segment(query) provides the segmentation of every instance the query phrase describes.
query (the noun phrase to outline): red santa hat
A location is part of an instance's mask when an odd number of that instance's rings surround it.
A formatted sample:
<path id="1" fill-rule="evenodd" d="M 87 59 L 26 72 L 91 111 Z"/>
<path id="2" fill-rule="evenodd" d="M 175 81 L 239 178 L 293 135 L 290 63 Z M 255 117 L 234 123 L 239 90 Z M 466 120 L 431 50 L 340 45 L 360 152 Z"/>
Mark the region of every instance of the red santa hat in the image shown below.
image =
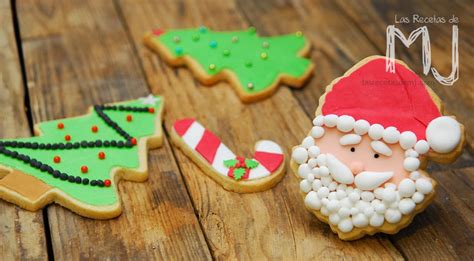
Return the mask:
<path id="1" fill-rule="evenodd" d="M 372 124 L 382 125 L 385 129 L 391 128 L 392 133 L 395 127 L 399 133 L 410 132 L 416 135 L 416 140 L 425 140 L 434 151 L 441 153 L 448 153 L 455 149 L 461 140 L 462 132 L 459 123 L 451 117 L 443 116 L 421 78 L 403 64 L 397 61 L 395 67 L 395 73 L 386 72 L 386 58 L 379 56 L 364 60 L 335 82 L 330 90 L 326 95 L 322 110 L 323 115 L 334 114 L 340 116 L 345 115 L 350 116 L 357 120 L 364 120 Z"/>

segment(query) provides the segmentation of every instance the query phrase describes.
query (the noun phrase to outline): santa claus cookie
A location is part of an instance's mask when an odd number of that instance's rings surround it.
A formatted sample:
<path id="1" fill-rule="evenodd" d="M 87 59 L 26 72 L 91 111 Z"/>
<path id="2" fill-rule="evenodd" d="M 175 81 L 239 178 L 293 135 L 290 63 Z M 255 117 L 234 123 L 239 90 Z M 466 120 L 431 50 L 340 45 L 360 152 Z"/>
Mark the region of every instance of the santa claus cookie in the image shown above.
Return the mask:
<path id="1" fill-rule="evenodd" d="M 311 130 L 301 144 L 293 148 L 291 165 L 293 170 L 301 180 L 299 185 L 304 198 L 305 205 L 322 221 L 328 223 L 333 231 L 343 240 L 353 240 L 380 232 L 394 234 L 409 224 L 417 213 L 423 211 L 434 198 L 436 182 L 423 170 L 428 160 L 444 163 L 451 162 L 460 154 L 464 140 L 463 126 L 451 116 L 444 116 L 441 101 L 425 83 L 402 62 L 396 61 L 396 73 L 386 72 L 386 58 L 373 56 L 366 59 L 357 64 L 342 77 L 335 80 L 327 87 L 326 92 L 321 98 Z"/>
<path id="2" fill-rule="evenodd" d="M 143 181 L 147 179 L 147 149 L 162 146 L 162 123 L 163 102 L 162 98 L 150 95 L 146 98 L 119 103 L 93 106 L 87 115 L 72 118 L 68 118 L 41 123 L 35 126 L 36 137 L 16 139 L 0 140 L 0 198 L 13 203 L 28 210 L 35 211 L 50 203 L 55 202 L 85 217 L 104 219 L 118 216 L 121 212 L 120 202 L 116 185 L 120 179 L 136 181 Z"/>
<path id="3" fill-rule="evenodd" d="M 187 65 L 196 76 L 203 84 L 210 85 L 225 79 L 233 86 L 242 101 L 251 102 L 263 99 L 274 93 L 281 82 L 296 87 L 301 87 L 306 80 L 311 76 L 314 66 L 309 59 L 303 58 L 310 52 L 310 43 L 301 32 L 281 36 L 265 37 L 259 37 L 253 27 L 243 31 L 223 32 L 216 32 L 203 27 L 194 29 L 166 30 L 157 29 L 145 35 L 145 44 L 162 56 L 165 61 L 174 66 Z"/>
<path id="4" fill-rule="evenodd" d="M 237 156 L 216 136 L 210 131 L 204 128 L 200 123 L 193 119 L 183 119 L 175 122 L 171 134 L 171 138 L 174 144 L 178 147 L 192 160 L 209 176 L 227 190 L 242 193 L 246 193 L 262 191 L 266 190 L 276 185 L 282 178 L 285 172 L 284 155 L 280 146 L 274 142 L 267 140 L 261 140 L 256 143 L 253 158 L 246 158 Z"/>

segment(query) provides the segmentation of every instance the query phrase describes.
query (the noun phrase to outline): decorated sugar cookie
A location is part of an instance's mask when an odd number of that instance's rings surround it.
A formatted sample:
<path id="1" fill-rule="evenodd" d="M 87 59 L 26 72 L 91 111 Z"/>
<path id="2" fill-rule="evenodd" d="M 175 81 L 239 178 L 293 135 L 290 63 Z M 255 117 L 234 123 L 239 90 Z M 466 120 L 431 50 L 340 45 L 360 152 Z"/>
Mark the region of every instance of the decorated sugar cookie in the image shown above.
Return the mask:
<path id="1" fill-rule="evenodd" d="M 32 211 L 37 210 L 50 203 L 55 202 L 83 216 L 98 219 L 111 218 L 120 215 L 121 209 L 116 183 L 121 179 L 136 181 L 143 181 L 147 179 L 147 149 L 162 146 L 162 126 L 163 98 L 151 95 L 145 98 L 120 103 L 94 106 L 86 115 L 72 118 L 68 118 L 41 123 L 35 126 L 36 137 L 16 139 L 0 140 L 0 198 Z"/>
<path id="2" fill-rule="evenodd" d="M 410 224 L 415 215 L 423 211 L 434 198 L 436 183 L 424 169 L 428 160 L 446 163 L 453 161 L 461 152 L 464 141 L 464 127 L 451 116 L 444 116 L 441 101 L 434 93 L 419 77 L 400 61 L 396 62 L 396 75 L 385 71 L 386 62 L 385 57 L 372 56 L 357 64 L 342 77 L 335 80 L 327 87 L 326 92 L 321 98 L 311 130 L 299 146 L 294 147 L 292 154 L 292 169 L 300 179 L 300 188 L 306 207 L 310 210 L 322 221 L 328 223 L 333 231 L 343 240 L 353 240 L 380 232 L 393 234 Z"/>
<path id="3" fill-rule="evenodd" d="M 194 119 L 183 119 L 175 122 L 171 134 L 172 141 L 195 163 L 209 176 L 227 190 L 241 193 L 245 193 L 263 191 L 272 187 L 278 183 L 284 175 L 284 155 L 279 145 L 274 142 L 267 140 L 261 140 L 256 143 L 255 148 L 255 152 L 252 158 L 246 158 L 235 155 L 220 139 Z"/>
<path id="4" fill-rule="evenodd" d="M 195 29 L 170 30 L 166 31 L 158 29 L 145 35 L 145 44 L 158 53 L 170 64 L 176 66 L 187 65 L 203 84 L 210 85 L 225 79 L 233 86 L 242 101 L 251 102 L 263 99 L 273 94 L 280 83 L 284 83 L 294 87 L 301 87 L 306 80 L 311 76 L 314 67 L 309 59 L 303 58 L 310 52 L 310 42 L 299 32 L 293 34 L 270 37 L 259 37 L 252 27 L 245 31 L 223 32 L 215 32 L 203 27 Z"/>

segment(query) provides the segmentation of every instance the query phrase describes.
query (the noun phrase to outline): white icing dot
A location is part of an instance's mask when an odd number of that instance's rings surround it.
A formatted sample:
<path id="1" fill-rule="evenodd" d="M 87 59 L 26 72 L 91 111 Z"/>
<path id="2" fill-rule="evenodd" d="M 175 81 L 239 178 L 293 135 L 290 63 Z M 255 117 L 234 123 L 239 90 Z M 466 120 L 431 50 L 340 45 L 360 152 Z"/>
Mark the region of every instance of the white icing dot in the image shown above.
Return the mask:
<path id="1" fill-rule="evenodd" d="M 387 127 L 383 132 L 383 139 L 386 143 L 391 144 L 397 143 L 399 141 L 400 137 L 400 132 L 394 127 Z"/>
<path id="2" fill-rule="evenodd" d="M 312 183 L 313 182 L 315 178 L 313 174 L 311 173 L 309 173 L 306 178 L 306 180 L 310 183 Z"/>
<path id="3" fill-rule="evenodd" d="M 344 218 L 342 219 L 346 218 L 350 216 L 350 209 L 346 207 L 341 207 L 338 212 L 338 215 L 342 218 Z"/>
<path id="4" fill-rule="evenodd" d="M 313 145 L 308 148 L 308 153 L 309 157 L 314 158 L 315 158 L 320 154 L 320 150 L 318 146 Z"/>
<path id="5" fill-rule="evenodd" d="M 316 139 L 321 137 L 323 136 L 325 132 L 323 127 L 318 126 L 314 126 L 311 130 L 311 136 Z"/>
<path id="6" fill-rule="evenodd" d="M 337 212 L 339 210 L 340 206 L 340 204 L 338 200 L 330 200 L 327 205 L 328 211 L 333 212 Z"/>
<path id="7" fill-rule="evenodd" d="M 312 137 L 308 136 L 309 137 L 304 138 L 301 145 L 305 148 L 307 149 L 312 146 L 314 145 L 314 139 Z"/>
<path id="8" fill-rule="evenodd" d="M 421 177 L 421 175 L 418 171 L 414 171 L 410 173 L 410 179 L 415 180 L 416 180 Z"/>
<path id="9" fill-rule="evenodd" d="M 373 208 L 369 206 L 370 207 L 365 208 L 363 213 L 364 213 L 365 216 L 370 217 L 374 214 L 374 210 Z"/>
<path id="10" fill-rule="evenodd" d="M 324 124 L 329 127 L 335 127 L 337 123 L 338 116 L 333 114 L 329 114 L 329 115 L 324 116 Z"/>
<path id="11" fill-rule="evenodd" d="M 311 172 L 311 169 L 308 164 L 304 163 L 305 164 L 301 164 L 298 168 L 298 174 L 301 178 L 306 179 L 307 175 Z"/>
<path id="12" fill-rule="evenodd" d="M 336 192 L 337 199 L 341 200 L 342 199 L 346 197 L 347 195 L 345 191 L 340 189 L 339 188 Z"/>
<path id="13" fill-rule="evenodd" d="M 354 125 L 354 130 L 356 134 L 361 135 L 365 135 L 368 131 L 370 127 L 370 125 L 368 121 L 364 120 L 360 119 L 362 120 L 357 120 Z"/>
<path id="14" fill-rule="evenodd" d="M 369 222 L 368 218 L 364 215 L 364 214 L 360 213 L 353 217 L 352 216 L 352 221 L 355 227 L 362 228 L 367 226 Z"/>
<path id="15" fill-rule="evenodd" d="M 382 188 L 378 188 L 374 190 L 374 196 L 378 199 L 383 199 L 383 193 L 384 189 Z"/>
<path id="16" fill-rule="evenodd" d="M 417 138 L 415 134 L 413 132 L 409 131 L 405 131 L 401 133 L 400 138 L 400 143 L 401 147 L 405 150 L 412 148 L 415 144 L 417 140 Z"/>
<path id="17" fill-rule="evenodd" d="M 333 191 L 329 193 L 328 199 L 331 200 L 337 200 L 337 196 L 335 191 Z"/>
<path id="18" fill-rule="evenodd" d="M 372 227 L 380 227 L 384 222 L 384 216 L 379 214 L 375 214 L 371 216 L 369 223 Z"/>
<path id="19" fill-rule="evenodd" d="M 358 202 L 356 201 L 360 200 L 360 196 L 359 193 L 358 193 L 354 191 L 355 192 L 351 192 L 349 195 L 349 199 L 353 202 Z"/>
<path id="20" fill-rule="evenodd" d="M 378 140 L 382 138 L 384 129 L 382 125 L 378 124 L 375 124 L 371 125 L 368 132 L 369 136 L 372 140 Z"/>
<path id="21" fill-rule="evenodd" d="M 346 190 L 347 186 L 346 184 L 338 184 L 338 188 L 336 189 L 341 190 Z"/>
<path id="22" fill-rule="evenodd" d="M 356 134 L 347 134 L 340 138 L 339 143 L 344 146 L 347 145 L 352 145 L 359 144 L 362 139 L 361 136 L 360 136 Z"/>
<path id="23" fill-rule="evenodd" d="M 315 168 L 317 165 L 317 160 L 314 158 L 310 158 L 312 159 L 308 160 L 308 163 L 307 163 L 310 167 L 311 168 Z"/>
<path id="24" fill-rule="evenodd" d="M 353 216 L 357 215 L 359 213 L 359 209 L 355 207 L 352 207 L 350 210 L 350 214 Z"/>
<path id="25" fill-rule="evenodd" d="M 353 117 L 345 115 L 341 115 L 337 120 L 337 129 L 341 131 L 342 132 L 350 132 L 354 127 L 354 125 L 355 121 Z"/>
<path id="26" fill-rule="evenodd" d="M 416 180 L 416 187 L 417 191 L 418 191 L 424 194 L 428 194 L 428 193 L 432 192 L 433 188 L 433 186 L 431 182 L 428 179 L 424 178 L 420 178 Z"/>
<path id="27" fill-rule="evenodd" d="M 424 196 L 423 193 L 419 192 L 415 192 L 413 196 L 412 195 L 412 200 L 416 203 L 418 204 L 422 202 L 424 200 Z"/>
<path id="28" fill-rule="evenodd" d="M 309 193 L 307 192 L 311 191 L 311 183 L 310 183 L 306 180 L 302 180 L 300 183 L 300 190 L 306 193 Z"/>
<path id="29" fill-rule="evenodd" d="M 405 170 L 410 171 L 414 171 L 418 169 L 420 164 L 420 161 L 416 158 L 410 157 L 406 157 L 403 163 Z"/>
<path id="30" fill-rule="evenodd" d="M 320 115 L 316 116 L 313 120 L 313 125 L 316 126 L 322 126 L 324 123 L 324 116 Z"/>
<path id="31" fill-rule="evenodd" d="M 341 220 L 338 225 L 338 229 L 342 232 L 346 233 L 352 231 L 353 228 L 353 224 L 351 219 L 350 218 L 346 218 L 346 219 Z"/>
<path id="32" fill-rule="evenodd" d="M 351 209 L 353 205 L 351 201 L 346 197 L 347 198 L 344 198 L 341 200 L 340 201 L 341 206 L 349 209 L 349 210 Z"/>
<path id="33" fill-rule="evenodd" d="M 329 169 L 325 166 L 321 166 L 319 169 L 319 173 L 321 177 L 325 177 L 329 176 Z"/>
<path id="34" fill-rule="evenodd" d="M 439 153 L 446 153 L 450 152 L 455 149 L 461 140 L 461 134 L 462 136 L 460 125 L 456 120 L 450 117 L 446 116 L 442 116 L 435 119 L 430 122 L 426 130 L 426 137 L 429 144 L 431 148 L 435 151 Z"/>
<path id="35" fill-rule="evenodd" d="M 355 207 L 358 208 L 359 212 L 362 213 L 369 207 L 371 207 L 370 204 L 370 203 L 363 201 L 358 201 L 357 203 L 356 201 Z"/>
<path id="36" fill-rule="evenodd" d="M 329 199 L 327 198 L 323 198 L 322 200 L 321 198 L 322 205 L 325 206 L 329 203 Z"/>
<path id="37" fill-rule="evenodd" d="M 321 214 L 323 214 L 324 216 L 328 216 L 330 214 L 326 207 L 323 206 L 323 208 L 322 206 L 320 210 Z"/>
<path id="38" fill-rule="evenodd" d="M 405 151 L 405 157 L 413 157 L 417 158 L 419 155 L 416 151 L 412 149 L 407 149 L 409 150 Z"/>
<path id="39" fill-rule="evenodd" d="M 384 189 L 382 196 L 383 201 L 387 203 L 391 203 L 395 201 L 396 199 L 396 195 L 395 190 L 394 190 L 390 188 L 385 188 L 387 189 Z"/>
<path id="40" fill-rule="evenodd" d="M 329 195 L 329 189 L 325 187 L 320 187 L 322 188 L 319 188 L 317 192 L 318 196 L 320 199 L 325 198 Z"/>
<path id="41" fill-rule="evenodd" d="M 367 202 L 371 202 L 370 201 L 374 200 L 374 194 L 371 192 L 367 191 L 363 191 L 361 194 L 362 201 L 363 200 Z"/>
<path id="42" fill-rule="evenodd" d="M 321 176 L 319 172 L 319 168 L 317 167 L 316 167 L 312 169 L 311 172 L 315 177 L 316 178 L 321 178 Z"/>
<path id="43" fill-rule="evenodd" d="M 335 191 L 337 188 L 337 182 L 333 181 L 329 184 L 329 185 L 328 187 L 330 191 Z"/>
<path id="44" fill-rule="evenodd" d="M 338 214 L 334 213 L 330 215 L 329 218 L 329 222 L 334 225 L 337 225 L 340 221 L 341 220 Z"/>
<path id="45" fill-rule="evenodd" d="M 321 155 L 317 156 L 318 165 L 321 166 L 325 166 L 326 164 L 326 155 L 324 154 L 319 154 Z"/>
<path id="46" fill-rule="evenodd" d="M 392 151 L 384 142 L 380 141 L 372 141 L 370 144 L 373 150 L 378 153 L 386 156 L 389 157 L 392 155 Z"/>
<path id="47" fill-rule="evenodd" d="M 415 183 L 410 179 L 403 179 L 399 184 L 399 192 L 400 196 L 405 197 L 410 197 L 415 193 L 416 189 Z"/>
<path id="48" fill-rule="evenodd" d="M 331 176 L 328 175 L 326 176 L 321 177 L 321 181 L 323 185 L 323 186 L 328 187 L 331 182 L 333 181 Z"/>
<path id="49" fill-rule="evenodd" d="M 292 155 L 293 160 L 299 164 L 305 163 L 307 161 L 308 157 L 308 153 L 306 149 L 301 147 L 298 147 L 294 149 Z"/>
<path id="50" fill-rule="evenodd" d="M 320 180 L 319 179 L 315 179 L 312 183 L 312 188 L 314 191 L 318 191 L 320 187 L 321 189 L 322 185 L 322 184 Z"/>
<path id="51" fill-rule="evenodd" d="M 385 213 L 385 218 L 387 221 L 388 222 L 394 224 L 392 223 L 397 223 L 399 222 L 401 218 L 401 214 L 400 211 L 393 209 L 388 209 Z"/>
<path id="52" fill-rule="evenodd" d="M 376 204 L 374 207 L 374 211 L 375 209 L 376 213 L 380 214 L 384 214 L 386 210 L 386 208 L 384 204 L 380 203 Z"/>
<path id="53" fill-rule="evenodd" d="M 415 145 L 415 151 L 420 154 L 424 154 L 428 152 L 429 150 L 429 143 L 424 140 L 419 140 Z"/>
<path id="54" fill-rule="evenodd" d="M 410 213 L 414 210 L 416 205 L 415 204 L 413 200 L 408 198 L 405 198 L 400 201 L 398 205 L 399 210 L 402 214 L 406 215 Z"/>
<path id="55" fill-rule="evenodd" d="M 319 210 L 321 207 L 321 202 L 318 197 L 316 192 L 312 191 L 310 191 L 306 196 L 304 202 L 307 207 L 313 209 Z"/>

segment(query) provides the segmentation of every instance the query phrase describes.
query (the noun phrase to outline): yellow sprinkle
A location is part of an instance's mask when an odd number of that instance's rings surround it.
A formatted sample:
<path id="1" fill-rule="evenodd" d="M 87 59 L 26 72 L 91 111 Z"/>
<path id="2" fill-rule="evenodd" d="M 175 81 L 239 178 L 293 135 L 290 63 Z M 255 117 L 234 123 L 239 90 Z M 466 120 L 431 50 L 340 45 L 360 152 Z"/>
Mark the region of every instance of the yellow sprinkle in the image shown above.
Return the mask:
<path id="1" fill-rule="evenodd" d="M 266 52 L 262 52 L 260 55 L 261 59 L 267 59 L 268 55 Z"/>
<path id="2" fill-rule="evenodd" d="M 214 64 L 210 64 L 209 67 L 209 69 L 214 70 L 216 67 L 216 65 Z"/>
<path id="3" fill-rule="evenodd" d="M 253 83 L 248 83 L 247 86 L 249 89 L 253 89 L 254 85 Z"/>
<path id="4" fill-rule="evenodd" d="M 294 34 L 298 37 L 300 37 L 304 34 L 300 31 L 298 31 Z"/>

